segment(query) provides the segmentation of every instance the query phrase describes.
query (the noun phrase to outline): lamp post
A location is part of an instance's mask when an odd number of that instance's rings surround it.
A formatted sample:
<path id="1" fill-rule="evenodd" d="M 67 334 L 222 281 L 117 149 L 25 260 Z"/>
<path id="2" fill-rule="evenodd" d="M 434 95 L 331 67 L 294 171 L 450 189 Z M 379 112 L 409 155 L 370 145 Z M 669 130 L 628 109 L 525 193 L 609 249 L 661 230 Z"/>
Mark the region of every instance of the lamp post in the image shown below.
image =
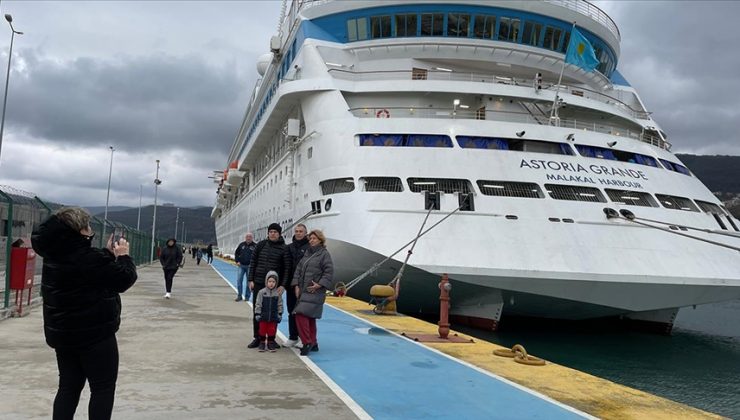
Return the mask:
<path id="1" fill-rule="evenodd" d="M 137 221 L 137 230 L 140 230 L 141 210 L 142 204 L 142 191 L 143 187 L 140 183 L 140 195 L 138 212 Z"/>
<path id="2" fill-rule="evenodd" d="M 156 221 L 157 199 L 158 187 L 162 182 L 158 177 L 160 164 L 160 160 L 156 160 L 157 167 L 156 170 L 156 174 L 154 182 L 155 188 L 154 204 L 153 215 L 152 232 L 152 236 L 150 256 L 152 259 L 152 263 L 154 260 L 154 251 L 155 243 L 156 235 L 155 237 L 156 227 Z"/>
<path id="3" fill-rule="evenodd" d="M 102 235 L 103 240 L 105 240 L 107 221 L 109 201 L 110 190 L 112 173 L 113 155 L 115 149 L 113 146 L 109 146 L 110 151 L 111 153 L 110 158 L 109 173 L 107 191 L 106 201 L 104 215 L 104 222 L 102 231 Z"/>
<path id="4" fill-rule="evenodd" d="M 5 14 L 5 19 L 9 24 L 12 32 L 11 37 L 11 41 L 9 51 L 8 63 L 6 76 L 2 115 L 0 122 L 0 152 L 1 152 L 3 136 L 7 102 L 9 80 L 9 76 L 11 67 L 12 52 L 14 39 L 15 34 L 21 35 L 24 33 L 15 30 L 12 24 L 12 16 L 9 14 Z"/>
<path id="5" fill-rule="evenodd" d="M 175 232 L 174 237 L 177 242 L 177 237 L 179 222 L 179 213 L 180 211 L 179 206 L 176 210 L 176 215 Z"/>

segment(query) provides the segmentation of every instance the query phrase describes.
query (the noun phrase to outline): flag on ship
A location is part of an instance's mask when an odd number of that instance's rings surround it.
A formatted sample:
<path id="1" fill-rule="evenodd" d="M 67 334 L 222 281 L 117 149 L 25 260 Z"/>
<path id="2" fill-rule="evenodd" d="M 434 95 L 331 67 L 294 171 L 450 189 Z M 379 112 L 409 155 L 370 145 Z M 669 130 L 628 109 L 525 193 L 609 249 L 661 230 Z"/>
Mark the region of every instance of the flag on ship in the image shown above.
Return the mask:
<path id="1" fill-rule="evenodd" d="M 596 56 L 593 48 L 589 41 L 574 27 L 571 32 L 570 40 L 566 51 L 565 62 L 571 64 L 577 65 L 587 71 L 592 71 L 599 65 L 599 61 Z"/>

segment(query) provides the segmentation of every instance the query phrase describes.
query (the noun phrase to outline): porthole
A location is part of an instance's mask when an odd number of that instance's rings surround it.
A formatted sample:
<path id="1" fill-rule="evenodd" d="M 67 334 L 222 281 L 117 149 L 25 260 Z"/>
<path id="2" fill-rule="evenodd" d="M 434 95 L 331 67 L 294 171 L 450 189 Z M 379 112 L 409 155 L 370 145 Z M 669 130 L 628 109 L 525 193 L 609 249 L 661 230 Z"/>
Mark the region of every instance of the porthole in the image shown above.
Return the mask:
<path id="1" fill-rule="evenodd" d="M 325 211 L 330 211 L 332 204 L 332 199 L 330 198 L 326 200 L 325 205 Z"/>

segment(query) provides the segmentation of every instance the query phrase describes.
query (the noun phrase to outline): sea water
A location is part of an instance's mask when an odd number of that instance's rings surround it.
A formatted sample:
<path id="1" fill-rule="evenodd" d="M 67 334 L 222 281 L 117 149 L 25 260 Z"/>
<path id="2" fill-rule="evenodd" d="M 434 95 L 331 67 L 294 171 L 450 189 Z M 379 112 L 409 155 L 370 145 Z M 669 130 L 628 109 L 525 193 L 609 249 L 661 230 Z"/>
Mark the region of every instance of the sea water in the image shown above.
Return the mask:
<path id="1" fill-rule="evenodd" d="M 672 334 L 667 336 L 611 329 L 560 327 L 556 324 L 532 322 L 496 332 L 484 332 L 468 329 L 463 331 L 479 338 L 508 347 L 518 343 L 524 345 L 530 354 L 637 389 L 731 418 L 740 419 L 740 300 L 680 309 Z"/>

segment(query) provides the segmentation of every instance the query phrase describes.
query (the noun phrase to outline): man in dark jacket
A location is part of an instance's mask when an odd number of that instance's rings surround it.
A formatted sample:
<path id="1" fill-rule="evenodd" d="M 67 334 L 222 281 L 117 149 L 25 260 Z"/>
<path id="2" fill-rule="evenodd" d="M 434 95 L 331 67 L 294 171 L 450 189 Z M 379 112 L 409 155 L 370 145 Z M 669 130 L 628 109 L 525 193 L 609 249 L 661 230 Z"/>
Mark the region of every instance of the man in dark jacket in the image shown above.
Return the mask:
<path id="1" fill-rule="evenodd" d="M 252 293 L 253 303 L 253 310 L 257 293 L 265 287 L 265 283 L 266 276 L 269 271 L 276 271 L 281 279 L 287 278 L 287 272 L 291 265 L 285 242 L 281 235 L 282 227 L 276 223 L 272 223 L 268 228 L 268 238 L 258 243 L 252 256 L 250 267 L 248 282 L 249 287 Z M 259 337 L 259 324 L 253 315 L 253 340 L 248 346 L 248 348 L 257 348 L 260 342 Z M 285 288 L 281 285 L 278 290 L 281 295 Z"/>
<path id="2" fill-rule="evenodd" d="M 164 296 L 165 299 L 170 299 L 173 280 L 174 276 L 182 264 L 183 259 L 183 255 L 180 249 L 176 244 L 176 238 L 171 238 L 167 240 L 167 245 L 160 253 L 160 260 L 164 273 L 166 292 Z"/>
<path id="3" fill-rule="evenodd" d="M 234 253 L 235 260 L 239 267 L 236 283 L 237 283 L 237 296 L 235 301 L 249 300 L 251 293 L 248 286 L 244 291 L 244 280 L 248 275 L 251 261 L 256 245 L 253 241 L 253 235 L 251 232 L 247 232 L 245 236 L 245 240 L 238 245 Z"/>
<path id="4" fill-rule="evenodd" d="M 309 245 L 307 236 L 307 227 L 303 224 L 298 224 L 295 228 L 291 244 L 287 246 L 290 257 L 291 265 L 288 271 L 288 277 L 282 282 L 282 286 L 286 289 L 292 290 L 290 286 L 293 279 L 296 266 L 303 256 Z M 285 345 L 290 346 L 295 346 L 300 347 L 298 341 L 299 336 L 293 312 L 297 299 L 294 293 L 287 293 L 286 298 L 289 317 L 289 338 Z"/>
<path id="5" fill-rule="evenodd" d="M 63 207 L 55 212 L 32 233 L 32 247 L 43 259 L 41 294 L 43 299 L 44 332 L 47 344 L 55 349 L 59 374 L 59 387 L 54 401 L 53 418 L 72 419 L 74 415 L 86 380 L 90 388 L 89 417 L 97 419 L 110 419 L 113 407 L 119 360 L 117 341 L 115 335 L 120 326 L 121 302 L 119 294 L 124 292 L 134 284 L 137 278 L 135 265 L 128 255 L 129 243 L 123 238 L 114 243 L 111 236 L 106 249 L 91 248 L 91 243 L 94 233 L 89 225 L 90 216 L 85 210 L 78 207 Z"/>

